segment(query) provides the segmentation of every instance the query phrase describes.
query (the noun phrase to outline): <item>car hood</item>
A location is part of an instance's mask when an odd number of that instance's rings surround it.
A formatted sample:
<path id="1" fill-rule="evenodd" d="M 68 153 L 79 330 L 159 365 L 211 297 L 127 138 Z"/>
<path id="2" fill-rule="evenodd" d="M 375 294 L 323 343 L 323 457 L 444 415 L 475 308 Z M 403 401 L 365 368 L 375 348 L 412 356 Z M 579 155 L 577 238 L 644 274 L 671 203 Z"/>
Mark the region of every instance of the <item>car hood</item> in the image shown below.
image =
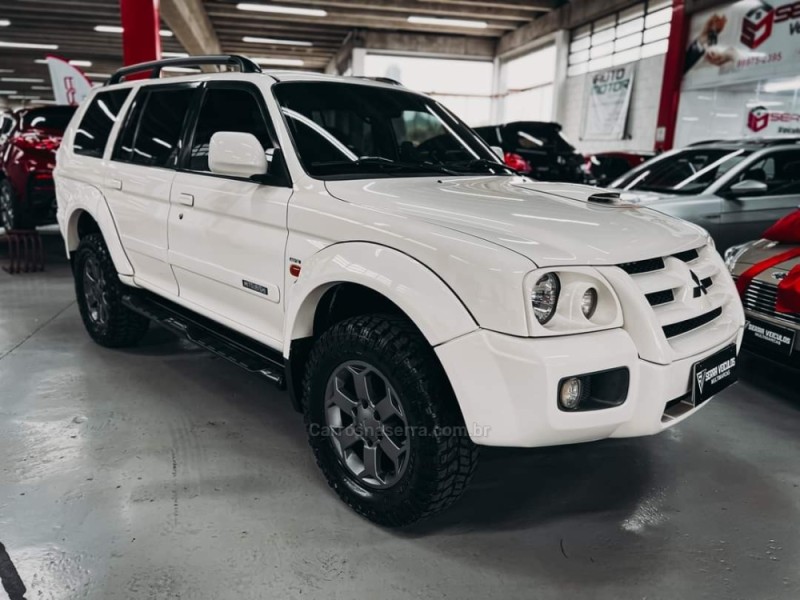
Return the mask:
<path id="1" fill-rule="evenodd" d="M 699 227 L 641 206 L 615 206 L 587 202 L 591 195 L 607 191 L 592 187 L 572 184 L 534 182 L 524 177 L 469 176 L 459 177 L 392 178 L 369 180 L 327 181 L 326 186 L 330 194 L 341 200 L 373 210 L 396 215 L 447 228 L 488 241 L 526 256 L 539 266 L 577 265 L 610 265 L 667 255 L 699 247 L 706 243 L 707 234 Z M 424 229 L 420 229 L 419 237 L 424 238 Z"/>

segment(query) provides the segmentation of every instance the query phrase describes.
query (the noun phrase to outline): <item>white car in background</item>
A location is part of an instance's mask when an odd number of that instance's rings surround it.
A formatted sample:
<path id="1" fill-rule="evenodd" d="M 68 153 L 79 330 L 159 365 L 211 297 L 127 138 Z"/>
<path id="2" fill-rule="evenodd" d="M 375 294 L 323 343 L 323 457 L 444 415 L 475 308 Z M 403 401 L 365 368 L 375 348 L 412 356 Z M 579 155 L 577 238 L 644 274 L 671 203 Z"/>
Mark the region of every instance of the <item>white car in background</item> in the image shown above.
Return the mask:
<path id="1" fill-rule="evenodd" d="M 289 390 L 297 408 L 304 413 L 310 444 L 331 487 L 357 512 L 383 525 L 404 525 L 445 508 L 461 495 L 476 465 L 478 445 L 533 447 L 656 434 L 696 411 L 703 402 L 734 381 L 744 318 L 732 281 L 705 230 L 646 208 L 625 205 L 617 195 L 586 186 L 534 182 L 507 169 L 488 145 L 437 101 L 389 83 L 295 72 L 264 72 L 243 56 L 167 60 L 121 70 L 85 101 L 66 132 L 56 171 L 59 221 L 74 268 L 80 312 L 89 335 L 103 346 L 136 345 L 153 320 Z M 242 71 L 158 79 L 161 67 L 221 63 L 238 66 Z M 135 70 L 150 70 L 155 79 L 119 82 Z"/>

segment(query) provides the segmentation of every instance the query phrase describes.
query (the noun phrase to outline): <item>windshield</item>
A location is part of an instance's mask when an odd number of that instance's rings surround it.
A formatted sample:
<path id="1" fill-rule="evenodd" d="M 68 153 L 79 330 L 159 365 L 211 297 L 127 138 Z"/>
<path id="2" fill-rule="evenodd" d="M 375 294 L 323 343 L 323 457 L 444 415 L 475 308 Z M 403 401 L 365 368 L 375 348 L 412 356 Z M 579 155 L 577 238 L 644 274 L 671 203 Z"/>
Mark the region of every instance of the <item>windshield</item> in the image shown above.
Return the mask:
<path id="1" fill-rule="evenodd" d="M 449 174 L 507 174 L 511 172 L 475 133 L 434 100 L 403 90 L 335 82 L 287 82 L 274 85 L 274 93 L 283 113 L 302 165 L 309 174 L 316 177 L 337 179 L 381 176 L 417 176 Z"/>
<path id="2" fill-rule="evenodd" d="M 63 106 L 59 107 L 32 109 L 24 114 L 22 120 L 22 130 L 37 129 L 45 129 L 63 132 L 66 128 L 76 108 L 71 106 Z"/>
<path id="3" fill-rule="evenodd" d="M 643 167 L 628 174 L 613 183 L 612 187 L 628 190 L 638 190 L 684 194 L 699 193 L 737 165 L 749 155 L 752 151 L 741 149 L 720 149 L 687 149 L 665 157 L 646 163 Z"/>

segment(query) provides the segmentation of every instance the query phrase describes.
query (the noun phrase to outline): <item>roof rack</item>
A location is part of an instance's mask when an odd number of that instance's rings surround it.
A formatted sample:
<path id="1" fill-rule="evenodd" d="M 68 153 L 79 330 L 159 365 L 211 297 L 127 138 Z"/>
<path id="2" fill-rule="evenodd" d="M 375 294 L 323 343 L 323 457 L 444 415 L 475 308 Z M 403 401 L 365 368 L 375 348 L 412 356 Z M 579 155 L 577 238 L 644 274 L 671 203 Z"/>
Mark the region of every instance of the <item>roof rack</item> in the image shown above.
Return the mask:
<path id="1" fill-rule="evenodd" d="M 375 81 L 381 83 L 403 87 L 402 83 L 394 79 L 386 77 L 376 76 L 375 77 L 369 76 L 352 76 L 353 78 L 367 80 Z"/>
<path id="2" fill-rule="evenodd" d="M 718 144 L 723 145 L 739 145 L 760 146 L 767 147 L 781 145 L 788 145 L 800 143 L 800 136 L 789 135 L 781 137 L 762 137 L 726 139 L 717 139 L 698 141 L 687 145 L 686 147 L 693 147 Z"/>
<path id="3" fill-rule="evenodd" d="M 261 73 L 262 71 L 259 65 L 247 57 L 232 54 L 230 55 L 218 55 L 196 56 L 181 58 L 172 58 L 140 63 L 119 69 L 108 79 L 106 85 L 112 85 L 118 83 L 131 74 L 146 71 L 151 71 L 150 78 L 159 78 L 162 70 L 166 67 L 184 67 L 214 65 L 226 65 L 237 66 L 242 73 Z"/>

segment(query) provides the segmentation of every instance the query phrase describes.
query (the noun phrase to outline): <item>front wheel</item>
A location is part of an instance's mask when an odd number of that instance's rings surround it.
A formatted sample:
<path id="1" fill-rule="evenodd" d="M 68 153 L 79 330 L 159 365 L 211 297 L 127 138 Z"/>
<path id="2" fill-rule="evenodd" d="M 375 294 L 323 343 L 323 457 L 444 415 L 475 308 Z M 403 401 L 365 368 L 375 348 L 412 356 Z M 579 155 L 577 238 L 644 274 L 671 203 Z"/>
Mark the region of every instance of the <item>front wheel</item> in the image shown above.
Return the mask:
<path id="1" fill-rule="evenodd" d="M 339 322 L 319 338 L 310 355 L 303 386 L 305 417 L 309 441 L 319 465 L 329 484 L 351 508 L 372 521 L 385 526 L 404 526 L 447 508 L 462 495 L 477 464 L 477 449 L 467 433 L 451 387 L 432 349 L 416 328 L 405 319 L 392 316 L 368 315 Z"/>
<path id="2" fill-rule="evenodd" d="M 87 331 L 94 341 L 106 347 L 125 347 L 134 345 L 146 334 L 149 324 L 148 318 L 132 311 L 122 304 L 124 286 L 119 280 L 117 272 L 101 234 L 89 234 L 82 239 L 76 253 L 73 267 L 77 300 L 81 316 Z"/>

